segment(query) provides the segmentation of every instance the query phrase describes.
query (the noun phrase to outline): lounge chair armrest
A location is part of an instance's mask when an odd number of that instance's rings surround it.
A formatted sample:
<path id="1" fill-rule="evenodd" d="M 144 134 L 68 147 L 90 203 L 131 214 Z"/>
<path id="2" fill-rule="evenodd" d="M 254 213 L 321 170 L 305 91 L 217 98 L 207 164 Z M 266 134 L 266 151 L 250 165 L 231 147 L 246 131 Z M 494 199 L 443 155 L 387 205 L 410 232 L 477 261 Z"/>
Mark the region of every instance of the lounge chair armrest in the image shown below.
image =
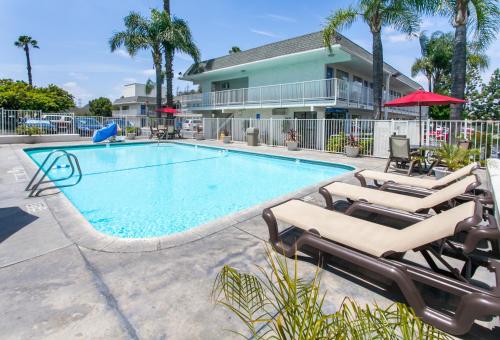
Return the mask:
<path id="1" fill-rule="evenodd" d="M 463 249 L 465 253 L 470 253 L 474 251 L 480 241 L 485 240 L 500 240 L 500 231 L 494 217 L 490 215 L 488 218 L 488 225 L 486 226 L 477 227 L 468 231 L 467 235 L 465 240 Z"/>

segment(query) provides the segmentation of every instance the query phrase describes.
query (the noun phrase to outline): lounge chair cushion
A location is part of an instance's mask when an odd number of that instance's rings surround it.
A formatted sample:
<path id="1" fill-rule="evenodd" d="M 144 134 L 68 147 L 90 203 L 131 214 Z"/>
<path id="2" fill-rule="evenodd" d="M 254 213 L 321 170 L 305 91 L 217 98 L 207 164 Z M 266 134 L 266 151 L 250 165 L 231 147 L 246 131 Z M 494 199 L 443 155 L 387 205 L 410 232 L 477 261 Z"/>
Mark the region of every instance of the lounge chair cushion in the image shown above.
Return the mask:
<path id="1" fill-rule="evenodd" d="M 303 230 L 315 229 L 324 238 L 344 245 L 374 256 L 381 257 L 394 252 L 402 253 L 453 235 L 457 224 L 462 221 L 474 215 L 475 202 L 468 202 L 419 222 L 404 229 L 399 230 L 332 211 L 298 200 L 291 200 L 270 209 L 277 220 L 287 223 Z"/>
<path id="2" fill-rule="evenodd" d="M 478 163 L 472 163 L 452 173 L 437 180 L 429 178 L 423 178 L 407 176 L 370 170 L 361 170 L 358 174 L 366 179 L 368 179 L 386 182 L 387 181 L 392 181 L 397 184 L 429 189 L 445 186 L 465 176 L 469 175 L 472 171 L 478 167 Z"/>
<path id="3" fill-rule="evenodd" d="M 435 192 L 425 197 L 421 198 L 409 196 L 402 194 L 393 193 L 365 187 L 339 182 L 334 182 L 324 188 L 333 195 L 345 197 L 355 201 L 365 200 L 369 203 L 375 204 L 390 208 L 397 209 L 409 212 L 417 212 L 424 209 L 429 209 L 454 198 L 467 192 L 468 186 L 477 182 L 476 176 L 471 175 L 442 189 Z"/>

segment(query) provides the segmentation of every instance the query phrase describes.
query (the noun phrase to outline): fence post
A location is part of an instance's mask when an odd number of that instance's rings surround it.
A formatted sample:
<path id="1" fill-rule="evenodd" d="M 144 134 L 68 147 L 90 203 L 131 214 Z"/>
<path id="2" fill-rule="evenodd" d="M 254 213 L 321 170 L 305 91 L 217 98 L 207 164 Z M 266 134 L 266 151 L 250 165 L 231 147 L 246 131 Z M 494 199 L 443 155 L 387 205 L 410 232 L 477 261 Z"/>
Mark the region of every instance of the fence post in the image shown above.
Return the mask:
<path id="1" fill-rule="evenodd" d="M 1 123 L 1 127 L 0 134 L 2 134 L 2 136 L 5 132 L 4 131 L 4 109 L 2 108 L 0 108 L 0 113 Z"/>
<path id="2" fill-rule="evenodd" d="M 219 117 L 217 117 L 216 120 L 216 127 L 217 125 L 215 140 L 219 140 L 219 131 L 220 127 L 219 122 Z"/>
<path id="3" fill-rule="evenodd" d="M 270 143 L 268 143 L 272 146 L 274 146 L 273 135 L 273 118 L 271 117 L 269 121 L 269 130 L 270 130 L 269 134 L 270 138 Z"/>

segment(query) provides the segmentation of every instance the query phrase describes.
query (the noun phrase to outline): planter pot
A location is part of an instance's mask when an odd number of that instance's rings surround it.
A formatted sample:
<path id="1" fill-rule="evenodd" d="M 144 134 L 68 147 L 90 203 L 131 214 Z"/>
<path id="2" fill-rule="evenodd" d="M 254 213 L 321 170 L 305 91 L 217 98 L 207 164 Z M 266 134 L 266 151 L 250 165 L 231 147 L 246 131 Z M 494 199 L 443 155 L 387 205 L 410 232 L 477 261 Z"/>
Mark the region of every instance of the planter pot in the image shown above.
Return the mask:
<path id="1" fill-rule="evenodd" d="M 345 152 L 346 156 L 351 157 L 358 157 L 359 153 L 359 147 L 355 146 L 350 146 L 346 145 L 345 148 Z"/>
<path id="2" fill-rule="evenodd" d="M 231 136 L 224 136 L 223 139 L 223 143 L 227 144 L 231 143 Z"/>
<path id="3" fill-rule="evenodd" d="M 287 147 L 289 151 L 297 151 L 298 149 L 298 142 L 286 142 Z"/>
<path id="4" fill-rule="evenodd" d="M 451 171 L 449 171 L 447 167 L 435 167 L 431 170 L 433 170 L 435 175 L 436 179 L 438 179 L 442 178 L 451 173 L 453 172 Z"/>
<path id="5" fill-rule="evenodd" d="M 126 136 L 126 138 L 130 140 L 134 140 L 136 137 L 136 133 L 127 133 Z"/>
<path id="6" fill-rule="evenodd" d="M 205 139 L 203 133 L 195 133 L 194 136 L 195 140 L 203 140 Z"/>

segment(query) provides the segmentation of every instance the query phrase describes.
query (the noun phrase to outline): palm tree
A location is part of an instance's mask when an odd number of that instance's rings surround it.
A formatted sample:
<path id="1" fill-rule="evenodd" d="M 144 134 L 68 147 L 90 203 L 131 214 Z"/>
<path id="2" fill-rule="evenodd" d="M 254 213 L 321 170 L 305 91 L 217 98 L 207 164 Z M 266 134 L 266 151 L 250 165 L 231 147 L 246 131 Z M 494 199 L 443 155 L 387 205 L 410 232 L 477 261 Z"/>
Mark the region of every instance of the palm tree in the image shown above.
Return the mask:
<path id="1" fill-rule="evenodd" d="M 237 46 L 233 46 L 228 52 L 229 54 L 233 54 L 236 53 L 241 52 L 241 49 Z"/>
<path id="2" fill-rule="evenodd" d="M 383 48 L 381 38 L 381 31 L 383 26 L 390 26 L 404 33 L 411 34 L 419 27 L 419 18 L 411 2 L 402 0 L 358 0 L 357 5 L 337 10 L 328 17 L 328 22 L 323 30 L 324 45 L 331 49 L 332 38 L 336 32 L 349 27 L 359 18 L 368 25 L 372 36 L 373 71 L 373 87 L 374 119 L 380 118 L 382 110 L 383 60 Z"/>
<path id="3" fill-rule="evenodd" d="M 500 27 L 500 11 L 496 0 L 442 0 L 440 1 L 431 1 L 440 12 L 451 18 L 452 25 L 455 29 L 454 44 L 451 74 L 451 96 L 458 98 L 463 99 L 465 91 L 466 81 L 467 46 L 467 35 L 468 31 L 473 32 L 473 37 L 474 45 L 479 51 L 483 50 L 495 39 Z M 451 119 L 461 119 L 461 114 L 463 110 L 463 105 L 460 104 L 451 106 Z"/>
<path id="4" fill-rule="evenodd" d="M 436 86 L 441 88 L 445 81 L 444 77 L 451 72 L 452 64 L 454 38 L 451 33 L 445 33 L 437 31 L 428 36 L 422 31 L 419 37 L 422 57 L 416 59 L 411 69 L 413 78 L 419 73 L 423 74 L 427 77 L 429 91 L 435 91 Z M 480 52 L 472 45 L 467 46 L 467 53 L 466 70 L 477 69 L 481 71 L 487 69 L 489 62 L 488 57 L 483 53 Z M 449 90 L 449 82 L 445 87 Z"/>
<path id="5" fill-rule="evenodd" d="M 114 51 L 122 46 L 124 46 L 130 55 L 135 56 L 139 50 L 150 50 L 152 55 L 156 76 L 156 108 L 159 109 L 162 105 L 162 46 L 163 28 L 166 24 L 160 20 L 154 9 L 151 13 L 151 19 L 145 18 L 138 13 L 132 12 L 124 18 L 125 27 L 125 31 L 116 32 L 111 38 L 109 42 L 111 51 Z M 162 114 L 158 112 L 159 118 Z"/>
<path id="6" fill-rule="evenodd" d="M 18 40 L 14 43 L 14 45 L 25 50 L 27 65 L 28 77 L 29 85 L 32 86 L 32 70 L 31 66 L 29 49 L 30 47 L 39 49 L 38 43 L 37 40 L 32 39 L 32 37 L 24 35 L 20 36 L 19 36 Z"/>
<path id="7" fill-rule="evenodd" d="M 167 26 L 163 36 L 163 40 L 162 44 L 165 56 L 166 79 L 167 91 L 167 106 L 173 107 L 173 80 L 174 76 L 173 67 L 173 60 L 176 52 L 182 52 L 192 57 L 195 63 L 198 63 L 200 59 L 200 52 L 193 40 L 191 31 L 186 21 L 176 17 L 171 17 L 169 0 L 163 0 L 165 20 L 169 20 L 170 24 Z"/>

